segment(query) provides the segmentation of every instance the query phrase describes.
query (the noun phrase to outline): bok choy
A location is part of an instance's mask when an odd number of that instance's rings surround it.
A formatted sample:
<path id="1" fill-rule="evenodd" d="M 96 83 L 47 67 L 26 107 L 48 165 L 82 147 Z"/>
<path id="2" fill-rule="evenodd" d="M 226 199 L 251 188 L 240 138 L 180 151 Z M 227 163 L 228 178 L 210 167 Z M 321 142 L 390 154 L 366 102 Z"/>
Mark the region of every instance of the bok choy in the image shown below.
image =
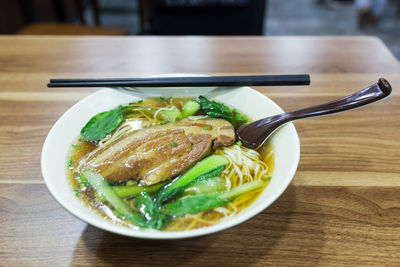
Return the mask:
<path id="1" fill-rule="evenodd" d="M 132 209 L 123 199 L 121 199 L 101 174 L 99 174 L 89 169 L 85 169 L 80 172 L 81 178 L 87 180 L 89 184 L 95 191 L 99 196 L 112 206 L 115 210 L 115 214 L 121 218 L 125 218 L 131 221 L 137 225 L 148 229 L 149 225 L 143 217 Z"/>
<path id="2" fill-rule="evenodd" d="M 207 179 L 203 179 L 198 181 L 194 181 L 191 185 L 184 190 L 183 196 L 188 195 L 192 195 L 202 193 L 208 193 L 224 191 L 226 190 L 226 180 L 223 178 L 217 176 L 215 177 L 211 177 Z M 132 198 L 137 196 L 141 192 L 145 190 L 149 193 L 153 193 L 163 186 L 169 183 L 171 181 L 165 181 L 157 184 L 152 185 L 148 186 L 134 185 L 119 185 L 113 186 L 114 191 L 122 198 Z"/>
<path id="3" fill-rule="evenodd" d="M 220 174 L 224 168 L 224 166 L 228 164 L 228 160 L 224 157 L 219 155 L 213 155 L 206 158 L 199 162 L 187 172 L 163 187 L 156 193 L 155 200 L 156 205 L 159 206 L 168 201 L 179 196 L 183 193 L 185 189 L 195 181 L 206 179 Z"/>
<path id="4" fill-rule="evenodd" d="M 222 103 L 207 99 L 206 97 L 202 96 L 197 96 L 196 100 L 200 105 L 202 110 L 209 116 L 213 118 L 221 118 L 226 120 L 230 122 L 235 129 L 240 123 L 243 123 L 247 121 L 246 117 L 245 117 L 239 113 L 236 109 L 231 109 Z"/>
<path id="5" fill-rule="evenodd" d="M 215 208 L 226 204 L 232 201 L 236 198 L 250 192 L 264 188 L 268 184 L 261 180 L 257 180 L 241 185 L 229 191 L 218 193 L 201 194 L 187 197 L 181 199 L 167 204 L 163 208 L 167 214 L 178 216 L 182 216 L 186 214 L 191 214 Z"/>

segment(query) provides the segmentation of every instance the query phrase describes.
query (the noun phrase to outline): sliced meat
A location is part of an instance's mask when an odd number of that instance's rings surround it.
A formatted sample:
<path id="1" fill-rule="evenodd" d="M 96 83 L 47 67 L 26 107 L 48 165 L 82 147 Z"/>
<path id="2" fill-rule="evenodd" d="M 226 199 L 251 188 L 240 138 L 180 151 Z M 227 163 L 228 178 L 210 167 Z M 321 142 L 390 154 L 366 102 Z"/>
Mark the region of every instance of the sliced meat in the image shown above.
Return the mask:
<path id="1" fill-rule="evenodd" d="M 146 128 L 133 132 L 92 156 L 88 163 L 88 165 L 98 171 L 107 179 L 111 181 L 122 182 L 131 179 L 137 180 L 146 185 L 154 184 L 174 177 L 186 171 L 198 161 L 211 153 L 213 149 L 223 146 L 231 145 L 235 140 L 235 135 L 234 130 L 230 123 L 224 120 L 220 119 L 205 118 L 196 120 L 186 119 L 174 123 Z"/>

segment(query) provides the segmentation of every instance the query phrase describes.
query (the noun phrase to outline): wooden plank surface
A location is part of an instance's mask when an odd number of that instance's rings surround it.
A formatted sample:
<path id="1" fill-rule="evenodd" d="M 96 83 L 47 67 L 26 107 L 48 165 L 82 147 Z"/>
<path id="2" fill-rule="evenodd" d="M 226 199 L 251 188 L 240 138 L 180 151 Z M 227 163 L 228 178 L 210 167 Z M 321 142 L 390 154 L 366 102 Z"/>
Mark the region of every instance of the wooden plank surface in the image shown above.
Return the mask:
<path id="1" fill-rule="evenodd" d="M 400 237 L 399 227 L 400 203 L 399 187 L 382 188 L 370 187 L 326 187 L 290 186 L 284 194 L 269 208 L 246 223 L 220 233 L 197 238 L 175 241 L 153 241 L 136 239 L 115 235 L 87 225 L 60 208 L 47 191 L 44 185 L 22 184 L 0 184 L 1 204 L 0 216 L 2 224 L 0 232 L 3 242 L 0 243 L 2 266 L 105 266 L 118 265 L 141 266 L 303 266 L 324 266 L 328 265 L 349 266 L 398 266 L 400 262 L 400 252 L 398 248 Z"/>
<path id="2" fill-rule="evenodd" d="M 330 37 L 220 38 L 186 37 L 104 38 L 0 37 L 0 164 L 0 238 L 0 266 L 138 265 L 219 266 L 259 266 L 272 265 L 288 266 L 341 265 L 400 266 L 400 164 L 400 95 L 397 89 L 400 85 L 399 64 L 378 39 L 363 37 Z M 301 141 L 301 158 L 297 173 L 290 187 L 272 206 L 248 222 L 223 232 L 209 236 L 179 241 L 147 241 L 118 236 L 87 225 L 60 207 L 47 191 L 40 170 L 40 153 L 45 138 L 52 125 L 64 112 L 82 98 L 97 90 L 93 88 L 45 88 L 47 80 L 54 77 L 102 77 L 153 74 L 163 72 L 185 72 L 213 74 L 311 73 L 312 83 L 310 87 L 258 87 L 259 91 L 271 98 L 286 111 L 326 102 L 349 94 L 376 82 L 379 77 L 385 77 L 391 82 L 394 90 L 392 96 L 388 99 L 364 108 L 332 116 L 295 122 Z"/>
<path id="3" fill-rule="evenodd" d="M 356 178 L 359 173 L 368 174 L 369 179 L 378 183 L 379 177 L 375 180 L 374 176 L 383 171 L 388 178 L 390 186 L 399 177 L 400 169 L 400 164 L 393 164 L 392 159 L 400 159 L 400 132 L 395 129 L 400 129 L 400 93 L 395 89 L 390 98 L 366 107 L 337 115 L 297 121 L 295 125 L 299 133 L 301 144 L 301 159 L 294 182 L 303 171 L 308 173 L 307 178 L 312 174 L 317 178 L 312 181 L 321 185 L 335 183 L 331 178 L 333 173 L 353 173 Z M 64 88 L 60 89 L 55 88 L 50 92 L 26 92 L 7 90 L 0 91 L 0 131 L 5 134 L 0 135 L 0 149 L 9 153 L 0 153 L 0 168 L 2 172 L 0 180 L 13 182 L 32 181 L 42 181 L 42 177 L 39 169 L 41 149 L 46 136 L 51 127 L 64 112 L 82 98 L 98 89 L 83 89 L 79 92 L 75 89 Z M 377 75 L 338 74 L 312 74 L 312 85 L 305 87 L 257 87 L 258 90 L 268 96 L 277 103 L 285 110 L 293 110 L 330 101 L 352 93 L 365 87 L 377 81 Z M 391 81 L 394 88 L 400 87 L 400 74 L 386 74 L 382 75 Z M 321 172 L 330 172 L 329 178 L 319 177 Z M 366 178 L 362 176 L 357 180 L 357 184 L 362 183 Z M 348 183 L 355 184 L 355 179 L 345 179 Z M 302 179 L 302 184 L 306 183 L 312 180 Z M 18 155 L 18 159 L 14 157 L 9 155 Z M 31 172 L 37 168 L 37 173 Z M 24 109 L 28 112 L 19 112 Z"/>
<path id="4" fill-rule="evenodd" d="M 341 73 L 350 72 L 367 73 L 394 72 L 399 71 L 399 65 L 394 57 L 379 39 L 370 37 L 288 37 L 283 39 L 278 37 L 230 37 L 209 38 L 204 37 L 87 37 L 82 39 L 70 37 L 45 37 L 41 38 L 33 37 L 2 37 L 0 45 L 0 72 L 34 73 L 51 72 L 54 76 L 71 74 L 82 76 L 90 74 L 101 77 L 104 72 L 113 72 L 125 77 L 127 73 L 224 73 L 239 72 L 262 73 Z"/>

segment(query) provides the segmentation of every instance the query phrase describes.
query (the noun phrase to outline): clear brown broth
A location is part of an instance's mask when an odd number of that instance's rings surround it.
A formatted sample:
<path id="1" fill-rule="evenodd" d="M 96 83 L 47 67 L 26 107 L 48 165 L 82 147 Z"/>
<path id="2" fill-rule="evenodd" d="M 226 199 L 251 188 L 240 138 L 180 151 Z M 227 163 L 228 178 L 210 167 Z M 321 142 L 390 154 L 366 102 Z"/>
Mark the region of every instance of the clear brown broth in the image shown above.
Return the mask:
<path id="1" fill-rule="evenodd" d="M 68 177 L 72 187 L 76 193 L 76 194 L 85 204 L 105 218 L 115 223 L 118 223 L 129 227 L 138 228 L 138 227 L 127 221 L 122 220 L 113 214 L 113 210 L 106 204 L 98 200 L 94 191 L 89 187 L 81 184 L 76 169 L 72 168 L 68 170 Z M 79 138 L 71 145 L 70 159 L 73 166 L 76 166 L 79 161 L 86 155 L 94 150 L 97 146 L 95 143 L 83 140 Z M 163 107 L 167 107 L 173 105 L 181 109 L 186 102 L 193 98 L 181 97 L 176 97 L 171 99 L 170 104 L 165 101 L 160 101 L 154 98 L 144 99 L 143 102 L 137 104 L 138 106 L 162 108 Z M 275 166 L 275 157 L 271 145 L 268 143 L 258 150 L 263 161 L 268 165 L 269 170 L 269 174 L 272 174 Z M 240 211 L 251 205 L 258 197 L 262 191 L 253 194 L 253 198 L 240 205 Z M 209 217 L 221 216 L 220 215 L 211 211 L 208 211 L 203 213 L 203 217 L 205 220 Z M 207 223 L 198 223 L 193 227 L 198 228 L 209 226 Z M 176 218 L 173 220 L 185 220 L 181 218 Z M 167 226 L 167 231 L 169 230 Z"/>

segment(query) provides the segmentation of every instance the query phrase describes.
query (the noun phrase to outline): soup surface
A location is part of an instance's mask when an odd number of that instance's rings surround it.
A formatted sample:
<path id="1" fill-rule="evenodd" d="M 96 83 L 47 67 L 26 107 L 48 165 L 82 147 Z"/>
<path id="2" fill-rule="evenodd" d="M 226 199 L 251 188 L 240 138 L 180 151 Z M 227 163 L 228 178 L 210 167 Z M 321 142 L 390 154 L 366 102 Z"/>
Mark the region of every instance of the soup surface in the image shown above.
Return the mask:
<path id="1" fill-rule="evenodd" d="M 81 131 L 81 135 L 71 146 L 71 150 L 67 160 L 68 176 L 76 195 L 90 207 L 105 218 L 113 222 L 136 228 L 151 228 L 168 231 L 178 231 L 194 229 L 209 226 L 228 219 L 244 210 L 256 199 L 269 183 L 274 167 L 274 155 L 271 147 L 268 143 L 257 151 L 243 147 L 239 142 L 235 142 L 233 129 L 251 120 L 243 114 L 222 104 L 200 97 L 195 99 L 183 97 L 165 98 L 159 97 L 146 99 L 99 114 L 93 117 Z M 97 182 L 93 182 L 91 175 L 96 175 Z"/>

